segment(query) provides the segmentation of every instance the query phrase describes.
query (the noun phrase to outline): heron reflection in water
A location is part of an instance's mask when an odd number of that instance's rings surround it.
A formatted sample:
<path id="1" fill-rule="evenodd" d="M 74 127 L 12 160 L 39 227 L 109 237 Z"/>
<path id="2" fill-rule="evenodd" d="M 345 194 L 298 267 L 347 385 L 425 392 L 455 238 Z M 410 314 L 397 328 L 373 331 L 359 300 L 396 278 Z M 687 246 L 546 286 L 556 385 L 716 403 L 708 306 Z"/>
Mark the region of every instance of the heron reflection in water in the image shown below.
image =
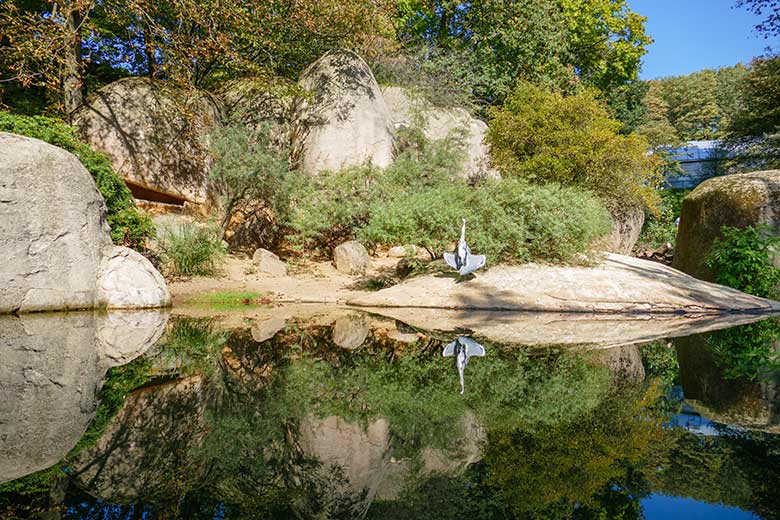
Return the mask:
<path id="1" fill-rule="evenodd" d="M 471 338 L 464 336 L 460 336 L 446 346 L 443 351 L 443 356 L 447 357 L 456 356 L 456 364 L 459 374 L 461 390 L 459 394 L 463 395 L 465 391 L 464 378 L 464 372 L 470 358 L 474 356 L 482 357 L 485 356 L 485 348 Z"/>

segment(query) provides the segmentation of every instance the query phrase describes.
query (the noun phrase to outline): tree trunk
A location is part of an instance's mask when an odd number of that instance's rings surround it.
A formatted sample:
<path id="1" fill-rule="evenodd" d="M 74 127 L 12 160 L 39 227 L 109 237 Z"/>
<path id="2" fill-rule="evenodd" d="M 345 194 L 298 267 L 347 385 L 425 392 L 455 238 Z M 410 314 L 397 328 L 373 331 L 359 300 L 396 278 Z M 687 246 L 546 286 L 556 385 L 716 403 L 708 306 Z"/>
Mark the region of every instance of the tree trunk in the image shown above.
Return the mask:
<path id="1" fill-rule="evenodd" d="M 69 8 L 67 13 L 66 28 L 70 41 L 67 48 L 64 62 L 63 81 L 65 111 L 69 119 L 74 110 L 82 104 L 83 100 L 81 69 L 81 55 L 82 51 L 81 40 L 81 35 L 82 13 L 74 8 L 69 7 L 73 4 L 69 2 L 65 5 Z"/>
<path id="2" fill-rule="evenodd" d="M 144 49 L 147 65 L 147 71 L 148 77 L 154 79 L 156 75 L 157 69 L 157 65 L 154 53 L 154 49 L 150 40 L 150 30 L 147 23 L 143 29 Z"/>

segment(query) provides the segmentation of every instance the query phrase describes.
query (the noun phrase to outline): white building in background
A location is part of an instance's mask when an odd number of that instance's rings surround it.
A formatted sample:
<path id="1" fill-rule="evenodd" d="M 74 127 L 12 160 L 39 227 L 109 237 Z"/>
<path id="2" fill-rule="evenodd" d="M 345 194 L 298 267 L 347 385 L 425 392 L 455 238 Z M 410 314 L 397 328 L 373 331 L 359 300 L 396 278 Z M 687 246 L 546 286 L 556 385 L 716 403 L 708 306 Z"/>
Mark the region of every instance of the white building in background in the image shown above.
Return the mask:
<path id="1" fill-rule="evenodd" d="M 689 141 L 684 146 L 666 149 L 671 159 L 678 162 L 682 172 L 670 172 L 666 174 L 666 188 L 687 189 L 693 188 L 706 179 L 723 173 L 720 167 L 730 156 L 728 152 L 722 148 L 722 142 L 717 140 L 703 140 L 701 141 Z"/>

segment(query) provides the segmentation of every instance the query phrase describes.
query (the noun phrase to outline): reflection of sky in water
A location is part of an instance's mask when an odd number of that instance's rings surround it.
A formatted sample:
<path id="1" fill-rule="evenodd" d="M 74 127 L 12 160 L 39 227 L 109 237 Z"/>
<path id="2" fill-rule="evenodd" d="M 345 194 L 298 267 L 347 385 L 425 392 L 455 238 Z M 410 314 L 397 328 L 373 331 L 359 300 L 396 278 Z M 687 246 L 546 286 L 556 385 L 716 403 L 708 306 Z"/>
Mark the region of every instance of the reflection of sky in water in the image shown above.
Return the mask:
<path id="1" fill-rule="evenodd" d="M 718 504 L 710 504 L 685 497 L 674 497 L 658 494 L 653 494 L 646 498 L 641 500 L 645 520 L 685 519 L 690 520 L 737 520 L 760 519 L 760 517 L 735 507 L 726 506 Z"/>
<path id="2" fill-rule="evenodd" d="M 692 406 L 685 402 L 682 387 L 676 386 L 670 390 L 669 395 L 670 400 L 681 402 L 682 407 L 680 413 L 673 415 L 666 424 L 667 427 L 679 427 L 696 434 L 705 436 L 738 435 L 744 431 L 739 428 L 714 422 L 703 416 Z"/>

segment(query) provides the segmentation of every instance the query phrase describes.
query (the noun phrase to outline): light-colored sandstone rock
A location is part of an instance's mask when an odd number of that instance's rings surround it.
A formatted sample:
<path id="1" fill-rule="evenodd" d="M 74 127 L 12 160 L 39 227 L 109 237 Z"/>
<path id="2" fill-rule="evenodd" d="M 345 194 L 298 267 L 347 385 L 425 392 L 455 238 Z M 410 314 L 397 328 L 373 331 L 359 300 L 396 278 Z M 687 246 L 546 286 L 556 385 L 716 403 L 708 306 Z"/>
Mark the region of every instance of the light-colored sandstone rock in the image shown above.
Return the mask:
<path id="1" fill-rule="evenodd" d="M 683 201 L 681 217 L 677 235 L 673 266 L 691 275 L 704 280 L 713 280 L 716 274 L 705 265 L 705 258 L 716 238 L 721 237 L 721 226 L 728 226 L 740 228 L 765 224 L 780 233 L 780 170 L 771 170 L 711 178 L 705 181 L 692 191 Z"/>
<path id="2" fill-rule="evenodd" d="M 171 298 L 164 280 L 148 259 L 135 251 L 128 248 L 116 246 L 109 246 L 106 251 L 98 273 L 97 296 L 100 307 L 111 309 L 132 309 L 166 307 L 171 305 Z"/>
<path id="3" fill-rule="evenodd" d="M 42 141 L 0 132 L 0 269 L 0 312 L 92 308 L 96 305 L 95 283 L 104 248 L 111 244 L 105 219 L 105 205 L 91 176 L 74 155 Z"/>
<path id="4" fill-rule="evenodd" d="M 369 162 L 381 168 L 387 167 L 393 160 L 393 125 L 386 105 L 374 76 L 366 63 L 352 51 L 336 50 L 328 53 L 308 67 L 302 74 L 299 83 L 302 88 L 311 93 L 312 97 L 306 102 L 299 118 L 303 130 L 303 168 L 309 172 L 335 171 Z"/>
<path id="5" fill-rule="evenodd" d="M 335 248 L 333 253 L 334 263 L 337 270 L 345 274 L 357 274 L 361 275 L 365 274 L 368 268 L 370 260 L 367 251 L 363 245 L 356 241 L 349 241 L 339 245 Z"/>
<path id="6" fill-rule="evenodd" d="M 287 267 L 285 263 L 281 261 L 277 255 L 265 249 L 259 248 L 253 253 L 252 262 L 260 272 L 276 276 L 285 276 L 287 273 Z"/>
<path id="7" fill-rule="evenodd" d="M 406 245 L 404 246 L 394 246 L 388 250 L 388 256 L 395 258 L 403 258 L 409 256 L 415 256 L 418 252 L 418 248 L 413 245 Z"/>
<path id="8" fill-rule="evenodd" d="M 210 160 L 202 140 L 216 128 L 219 119 L 216 106 L 205 94 L 180 92 L 160 81 L 137 77 L 131 77 L 116 81 L 100 89 L 88 97 L 84 105 L 73 113 L 73 123 L 81 137 L 95 148 L 109 156 L 115 170 L 129 182 L 136 195 L 144 189 L 150 191 L 138 197 L 154 199 L 154 191 L 197 204 L 206 204 L 210 202 L 208 182 Z"/>
<path id="9" fill-rule="evenodd" d="M 369 326 L 368 321 L 363 314 L 351 314 L 337 319 L 332 326 L 332 339 L 335 344 L 342 348 L 350 350 L 357 348 L 364 343 L 369 333 Z"/>
<path id="10" fill-rule="evenodd" d="M 106 220 L 105 204 L 90 174 L 72 154 L 42 141 L 0 132 L 0 244 L 0 309 L 0 313 L 77 309 L 159 307 L 170 305 L 170 298 L 164 281 L 147 260 L 133 251 L 112 245 Z"/>
<path id="11" fill-rule="evenodd" d="M 628 208 L 618 209 L 611 211 L 611 215 L 613 223 L 611 232 L 607 239 L 607 243 L 605 249 L 613 253 L 624 255 L 630 255 L 634 246 L 638 239 L 645 220 L 645 215 L 644 210 L 640 207 Z"/>
<path id="12" fill-rule="evenodd" d="M 365 429 L 359 424 L 349 422 L 337 416 L 322 418 L 307 415 L 300 427 L 300 444 L 305 454 L 322 463 L 322 467 L 332 472 L 336 468 L 341 471 L 344 478 L 343 491 L 352 494 L 366 492 L 365 507 L 370 504 L 384 478 L 390 455 L 390 447 L 389 422 L 382 417 L 367 425 Z"/>
<path id="13" fill-rule="evenodd" d="M 168 315 L 159 311 L 135 311 L 131 320 L 123 313 L 98 314 L 90 312 L 64 313 L 42 313 L 0 316 L 0 482 L 13 480 L 56 464 L 75 446 L 94 416 L 97 404 L 97 393 L 107 370 L 119 362 L 128 362 L 143 354 L 154 342 L 164 328 Z"/>
<path id="14" fill-rule="evenodd" d="M 382 93 L 396 128 L 420 125 L 426 137 L 434 141 L 448 138 L 457 139 L 466 155 L 461 173 L 463 177 L 470 179 L 499 178 L 499 173 L 491 165 L 489 147 L 485 141 L 488 129 L 487 125 L 482 121 L 472 117 L 464 108 L 444 108 L 436 107 L 418 96 L 412 94 L 402 87 L 391 86 L 382 88 Z"/>
<path id="15" fill-rule="evenodd" d="M 730 288 L 698 280 L 672 268 L 657 263 L 609 253 L 599 265 L 592 267 L 544 266 L 533 264 L 518 266 L 499 266 L 478 274 L 476 278 L 458 283 L 453 278 L 430 275 L 418 277 L 389 288 L 354 298 L 347 303 L 351 305 L 370 307 L 430 307 L 450 309 L 512 310 L 521 311 L 619 313 L 712 313 L 735 312 L 767 313 L 780 311 L 780 303 L 752 296 Z"/>
<path id="16" fill-rule="evenodd" d="M 645 372 L 638 345 L 627 345 L 613 348 L 600 349 L 593 354 L 593 360 L 610 368 L 618 380 L 626 380 L 639 383 L 643 381 L 645 377 Z"/>

